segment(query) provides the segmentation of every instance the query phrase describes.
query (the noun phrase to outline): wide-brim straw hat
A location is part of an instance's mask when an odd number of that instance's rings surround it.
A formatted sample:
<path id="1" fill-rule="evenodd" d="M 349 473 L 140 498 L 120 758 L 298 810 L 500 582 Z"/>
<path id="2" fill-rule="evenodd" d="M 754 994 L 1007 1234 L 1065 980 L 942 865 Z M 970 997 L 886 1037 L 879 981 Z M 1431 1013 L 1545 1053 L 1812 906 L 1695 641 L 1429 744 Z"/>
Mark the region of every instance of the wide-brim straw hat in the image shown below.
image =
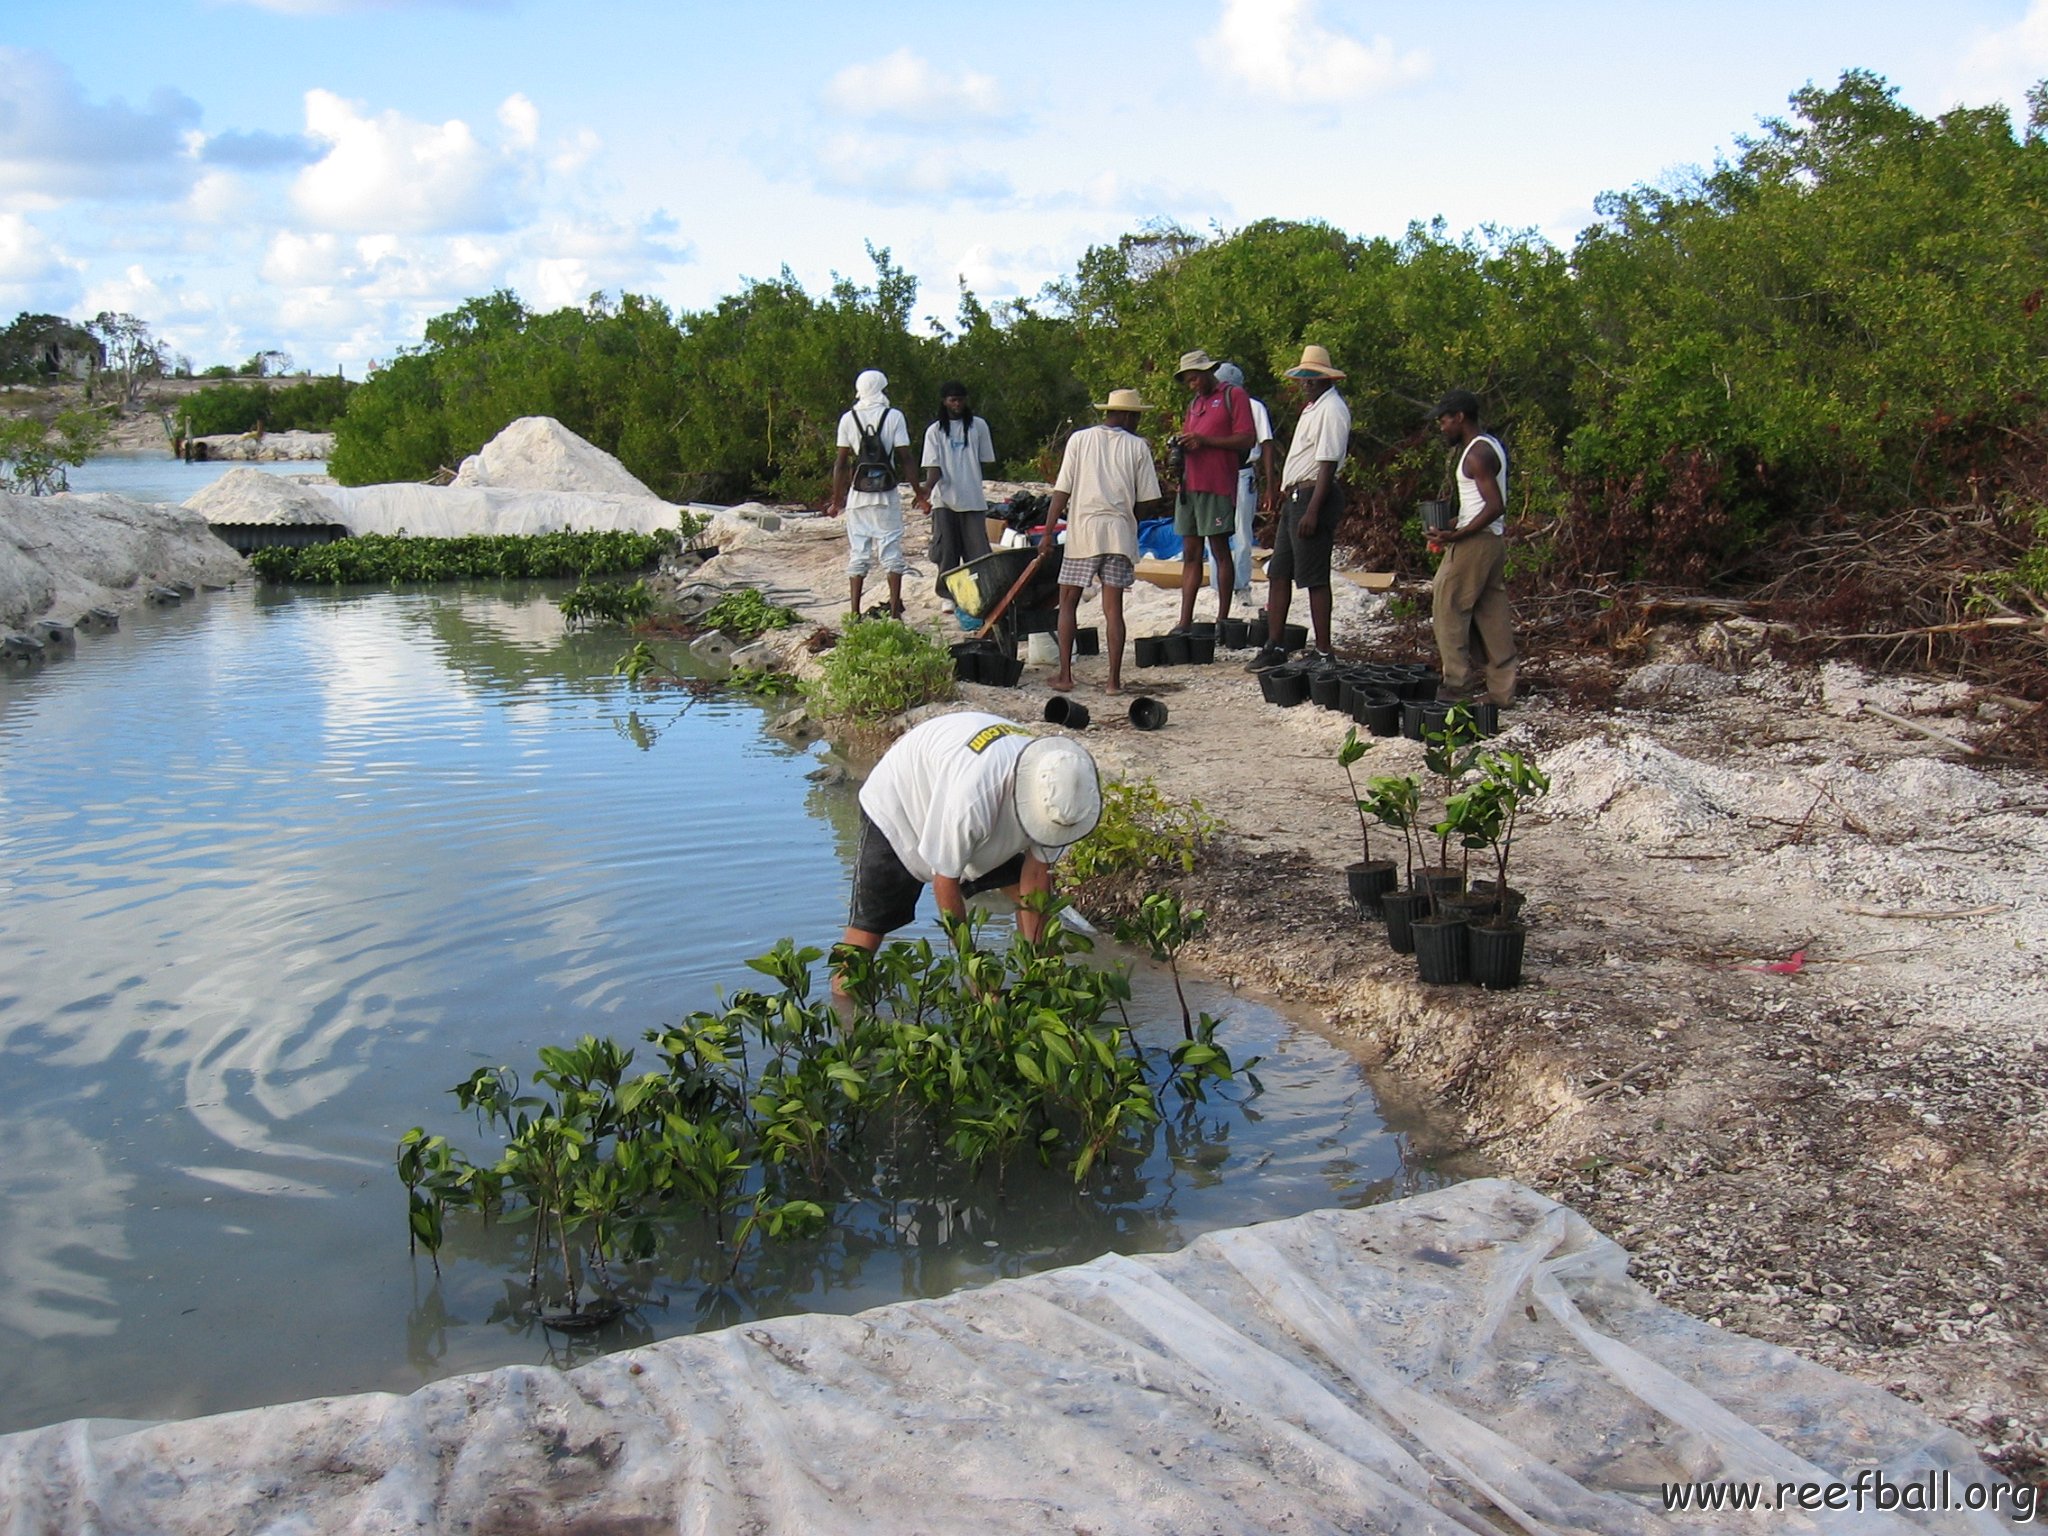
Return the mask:
<path id="1" fill-rule="evenodd" d="M 1219 364 L 1207 354 L 1205 350 L 1199 349 L 1183 354 L 1175 373 L 1176 379 L 1184 378 L 1187 374 L 1195 372 L 1214 372 Z"/>
<path id="2" fill-rule="evenodd" d="M 1019 823 L 1032 843 L 1048 849 L 1063 848 L 1088 835 L 1100 820 L 1102 802 L 1099 775 L 1094 759 L 1082 745 L 1065 737 L 1038 737 L 1029 742 L 1018 756 L 1014 777 L 1014 801 Z"/>
<path id="3" fill-rule="evenodd" d="M 1294 368 L 1287 370 L 1287 378 L 1297 378 L 1345 379 L 1347 375 L 1333 366 L 1329 353 L 1324 347 L 1317 345 L 1305 345 L 1300 362 Z"/>
<path id="4" fill-rule="evenodd" d="M 1131 389 L 1117 389 L 1111 391 L 1107 401 L 1095 403 L 1095 408 L 1105 412 L 1143 412 L 1150 409 L 1149 405 L 1141 399 L 1138 391 Z"/>

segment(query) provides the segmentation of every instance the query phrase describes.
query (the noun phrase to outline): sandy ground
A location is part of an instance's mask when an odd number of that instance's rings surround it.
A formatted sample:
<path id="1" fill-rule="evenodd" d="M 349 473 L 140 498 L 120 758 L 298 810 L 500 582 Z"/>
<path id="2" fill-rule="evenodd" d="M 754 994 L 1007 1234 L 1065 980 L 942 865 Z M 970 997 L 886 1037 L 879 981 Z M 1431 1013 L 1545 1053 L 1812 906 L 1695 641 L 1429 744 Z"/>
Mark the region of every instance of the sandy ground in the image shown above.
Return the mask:
<path id="1" fill-rule="evenodd" d="M 1569 1203 L 1630 1250 L 1634 1276 L 1672 1305 L 1886 1387 L 1964 1431 L 2000 1469 L 2036 1481 L 2048 1472 L 2048 1306 L 2040 1283 L 2048 1244 L 2048 787 L 2038 775 L 1980 760 L 1870 712 L 1872 707 L 1969 744 L 2005 707 L 1954 684 L 1787 668 L 1757 652 L 1754 635 L 1719 627 L 1664 635 L 1651 666 L 1613 678 L 1603 658 L 1536 657 L 1554 681 L 1509 712 L 1504 742 L 1532 752 L 1557 782 L 1519 846 L 1513 883 L 1530 894 L 1528 981 L 1515 993 L 1427 987 L 1345 899 L 1340 867 L 1358 856 L 1358 826 L 1334 753 L 1347 724 L 1325 710 L 1265 706 L 1238 653 L 1211 667 L 1135 670 L 1125 684 L 1169 704 L 1168 728 L 1139 734 L 1102 690 L 1103 661 L 1078 661 L 1076 697 L 1096 713 L 1084 739 L 1108 770 L 1200 801 L 1228 830 L 1185 889 L 1211 916 L 1197 960 L 1237 984 L 1287 999 L 1368 1061 L 1451 1107 L 1464 1155 Z M 690 580 L 762 586 L 822 625 L 844 617 L 843 537 L 827 520 L 791 520 L 776 534 L 721 524 L 723 555 Z M 1379 600 L 1338 581 L 1339 651 L 1401 660 Z M 1030 721 L 1041 718 L 1050 668 L 1032 666 L 1019 689 L 962 688 L 967 702 Z M 910 518 L 912 621 L 937 618 L 922 518 Z M 1163 632 L 1177 617 L 1177 594 L 1140 585 L 1131 601 L 1133 635 Z M 1359 773 L 1416 772 L 1419 747 L 1380 741 Z M 1575 674 L 1618 702 L 1596 711 L 1569 704 Z M 1129 893 L 1097 889 L 1083 904 L 1110 908 Z"/>

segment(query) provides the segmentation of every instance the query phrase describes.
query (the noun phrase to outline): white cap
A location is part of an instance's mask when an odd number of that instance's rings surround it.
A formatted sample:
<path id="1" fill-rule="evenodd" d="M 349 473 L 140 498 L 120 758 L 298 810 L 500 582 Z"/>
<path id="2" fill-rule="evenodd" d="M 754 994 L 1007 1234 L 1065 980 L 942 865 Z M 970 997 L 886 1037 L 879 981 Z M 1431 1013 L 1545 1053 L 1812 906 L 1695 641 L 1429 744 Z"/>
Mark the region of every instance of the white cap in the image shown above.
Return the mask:
<path id="1" fill-rule="evenodd" d="M 1099 822 L 1102 802 L 1098 771 L 1092 756 L 1075 741 L 1061 737 L 1038 737 L 1028 743 L 1018 757 L 1014 778 L 1014 797 L 1020 825 L 1034 844 L 1047 848 L 1063 848 L 1085 837 Z"/>

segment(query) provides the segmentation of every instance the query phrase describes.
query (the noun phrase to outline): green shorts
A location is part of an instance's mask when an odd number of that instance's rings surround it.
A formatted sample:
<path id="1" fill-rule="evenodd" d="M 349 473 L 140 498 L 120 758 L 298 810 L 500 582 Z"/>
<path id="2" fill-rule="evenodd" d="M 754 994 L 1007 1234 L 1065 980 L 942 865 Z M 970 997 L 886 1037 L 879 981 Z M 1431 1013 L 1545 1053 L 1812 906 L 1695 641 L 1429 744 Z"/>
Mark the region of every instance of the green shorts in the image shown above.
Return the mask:
<path id="1" fill-rule="evenodd" d="M 1203 537 L 1234 534 L 1236 526 L 1236 500 L 1235 495 L 1182 491 L 1177 499 L 1175 514 L 1175 533 L 1182 537 Z"/>

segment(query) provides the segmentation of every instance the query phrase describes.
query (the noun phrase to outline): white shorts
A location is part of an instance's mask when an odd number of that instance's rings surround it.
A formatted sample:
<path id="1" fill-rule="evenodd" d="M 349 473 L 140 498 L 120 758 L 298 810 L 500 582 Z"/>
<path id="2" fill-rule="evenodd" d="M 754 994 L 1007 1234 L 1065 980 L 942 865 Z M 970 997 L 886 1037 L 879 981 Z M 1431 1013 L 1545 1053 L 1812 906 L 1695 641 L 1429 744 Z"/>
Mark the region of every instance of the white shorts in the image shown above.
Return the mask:
<path id="1" fill-rule="evenodd" d="M 848 576 L 866 576 L 878 562 L 885 573 L 904 574 L 908 568 L 902 549 L 904 527 L 902 510 L 900 506 L 848 508 L 843 518 L 849 545 Z"/>

